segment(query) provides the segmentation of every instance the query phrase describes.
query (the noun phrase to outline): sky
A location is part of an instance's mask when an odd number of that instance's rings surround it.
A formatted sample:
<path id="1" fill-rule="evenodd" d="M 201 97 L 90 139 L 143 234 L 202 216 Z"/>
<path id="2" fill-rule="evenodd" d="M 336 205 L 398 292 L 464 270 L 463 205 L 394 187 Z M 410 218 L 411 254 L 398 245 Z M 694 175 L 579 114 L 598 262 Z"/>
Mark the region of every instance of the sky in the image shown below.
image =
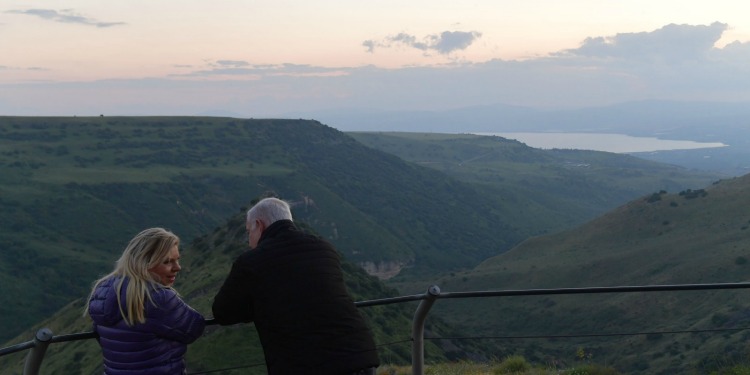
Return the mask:
<path id="1" fill-rule="evenodd" d="M 0 115 L 46 116 L 53 115 L 229 115 L 237 117 L 278 117 L 367 108 L 378 110 L 443 110 L 470 106 L 502 104 L 543 108 L 577 108 L 648 99 L 726 101 L 750 101 L 750 4 L 742 0 L 625 0 L 497 0 L 475 1 L 413 0 L 405 1 L 317 0 L 313 1 L 177 0 L 3 0 L 0 4 Z"/>

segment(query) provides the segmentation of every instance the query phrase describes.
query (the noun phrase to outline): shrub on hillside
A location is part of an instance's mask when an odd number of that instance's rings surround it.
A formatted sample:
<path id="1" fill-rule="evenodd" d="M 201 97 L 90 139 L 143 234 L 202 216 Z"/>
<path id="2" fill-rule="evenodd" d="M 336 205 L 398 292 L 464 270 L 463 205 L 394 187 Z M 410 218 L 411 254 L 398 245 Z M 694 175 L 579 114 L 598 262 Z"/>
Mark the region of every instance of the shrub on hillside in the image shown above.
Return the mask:
<path id="1" fill-rule="evenodd" d="M 682 191 L 678 194 L 686 199 L 691 199 L 701 197 L 705 197 L 709 194 L 703 189 L 700 189 L 696 190 L 686 189 L 688 190 Z"/>
<path id="2" fill-rule="evenodd" d="M 492 373 L 497 374 L 503 374 L 522 373 L 528 371 L 531 367 L 524 357 L 519 355 L 514 355 L 505 358 Z"/>
<path id="3" fill-rule="evenodd" d="M 658 193 L 653 193 L 648 199 L 647 197 L 647 202 L 650 203 L 656 202 L 661 200 L 662 199 L 660 194 Z"/>

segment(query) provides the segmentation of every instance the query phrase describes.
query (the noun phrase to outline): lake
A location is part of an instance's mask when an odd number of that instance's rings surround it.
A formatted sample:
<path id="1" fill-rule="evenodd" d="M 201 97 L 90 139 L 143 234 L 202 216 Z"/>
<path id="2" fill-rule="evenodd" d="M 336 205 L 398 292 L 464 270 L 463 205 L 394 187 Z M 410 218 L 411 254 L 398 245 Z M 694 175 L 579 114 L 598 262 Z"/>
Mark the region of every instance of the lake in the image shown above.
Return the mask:
<path id="1" fill-rule="evenodd" d="M 728 145 L 718 142 L 700 142 L 680 140 L 666 140 L 653 137 L 637 137 L 620 134 L 578 133 L 531 133 L 515 132 L 513 133 L 472 133 L 479 135 L 498 136 L 519 141 L 531 147 L 543 149 L 574 149 L 603 151 L 617 153 L 626 153 L 692 149 L 725 147 Z"/>

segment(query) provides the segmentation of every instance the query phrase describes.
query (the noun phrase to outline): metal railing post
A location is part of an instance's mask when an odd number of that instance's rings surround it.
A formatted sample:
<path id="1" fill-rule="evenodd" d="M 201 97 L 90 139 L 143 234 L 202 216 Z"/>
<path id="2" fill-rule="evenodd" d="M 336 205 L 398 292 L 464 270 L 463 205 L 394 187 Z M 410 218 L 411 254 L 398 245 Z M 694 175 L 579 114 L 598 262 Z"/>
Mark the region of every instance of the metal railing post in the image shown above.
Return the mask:
<path id="1" fill-rule="evenodd" d="M 23 375 L 38 375 L 41 364 L 47 349 L 53 337 L 53 334 L 51 330 L 47 328 L 38 329 L 34 339 L 34 345 L 30 350 L 27 356 L 24 368 Z"/>
<path id="2" fill-rule="evenodd" d="M 440 288 L 435 285 L 431 285 L 428 289 L 424 299 L 420 303 L 415 313 L 412 328 L 412 375 L 423 375 L 424 367 L 424 323 L 428 313 L 437 298 L 440 294 Z"/>

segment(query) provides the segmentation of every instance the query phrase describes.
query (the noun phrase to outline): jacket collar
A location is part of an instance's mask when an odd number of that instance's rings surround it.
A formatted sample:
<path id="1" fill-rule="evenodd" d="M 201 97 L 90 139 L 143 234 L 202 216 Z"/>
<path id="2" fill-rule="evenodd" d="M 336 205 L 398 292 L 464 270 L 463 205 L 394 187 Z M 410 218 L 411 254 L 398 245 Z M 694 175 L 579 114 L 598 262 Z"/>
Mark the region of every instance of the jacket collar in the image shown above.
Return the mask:
<path id="1" fill-rule="evenodd" d="M 265 240 L 269 238 L 273 238 L 281 232 L 284 232 L 290 230 L 298 230 L 292 221 L 293 220 L 278 220 L 267 227 L 263 232 L 258 242 L 258 247 Z"/>

